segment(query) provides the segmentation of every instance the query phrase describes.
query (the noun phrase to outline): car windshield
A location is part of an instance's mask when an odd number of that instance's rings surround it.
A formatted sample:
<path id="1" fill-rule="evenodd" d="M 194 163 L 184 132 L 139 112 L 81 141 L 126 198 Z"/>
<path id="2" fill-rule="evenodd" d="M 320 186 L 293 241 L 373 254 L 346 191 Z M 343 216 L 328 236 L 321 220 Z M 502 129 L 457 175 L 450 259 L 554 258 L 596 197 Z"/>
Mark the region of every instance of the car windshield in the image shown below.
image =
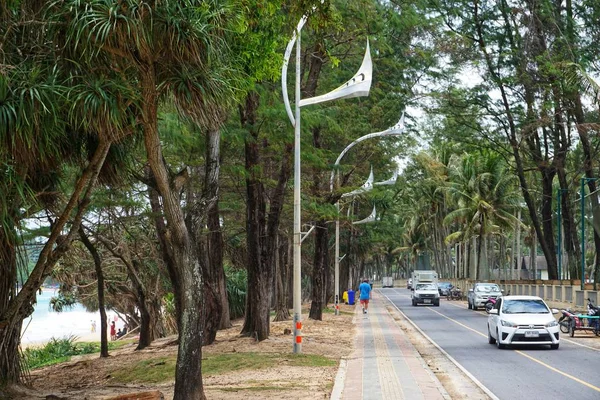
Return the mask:
<path id="1" fill-rule="evenodd" d="M 500 288 L 496 285 L 478 285 L 475 287 L 475 291 L 480 292 L 500 292 Z"/>
<path id="2" fill-rule="evenodd" d="M 416 289 L 419 290 L 437 290 L 437 289 L 436 285 L 432 284 L 417 284 Z"/>
<path id="3" fill-rule="evenodd" d="M 442 288 L 453 286 L 449 283 L 447 283 L 441 282 L 443 283 L 439 283 L 438 286 Z"/>
<path id="4" fill-rule="evenodd" d="M 544 302 L 540 299 L 520 299 L 518 300 L 505 300 L 502 305 L 502 312 L 505 314 L 545 314 L 550 312 Z"/>

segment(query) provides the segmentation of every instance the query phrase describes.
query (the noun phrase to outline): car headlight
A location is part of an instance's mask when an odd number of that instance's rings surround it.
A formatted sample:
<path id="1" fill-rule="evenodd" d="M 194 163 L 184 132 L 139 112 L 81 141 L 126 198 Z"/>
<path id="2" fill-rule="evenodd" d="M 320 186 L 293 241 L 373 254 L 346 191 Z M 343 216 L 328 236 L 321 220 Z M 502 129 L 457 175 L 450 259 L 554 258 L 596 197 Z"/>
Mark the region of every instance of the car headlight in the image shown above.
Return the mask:
<path id="1" fill-rule="evenodd" d="M 511 321 L 501 320 L 501 325 L 503 326 L 517 328 L 518 326 L 517 324 Z"/>
<path id="2" fill-rule="evenodd" d="M 419 294 L 417 293 L 415 293 L 414 296 L 415 298 L 419 298 Z"/>
<path id="3" fill-rule="evenodd" d="M 551 327 L 558 326 L 558 323 L 556 321 L 552 321 L 548 323 L 544 326 L 547 327 Z"/>

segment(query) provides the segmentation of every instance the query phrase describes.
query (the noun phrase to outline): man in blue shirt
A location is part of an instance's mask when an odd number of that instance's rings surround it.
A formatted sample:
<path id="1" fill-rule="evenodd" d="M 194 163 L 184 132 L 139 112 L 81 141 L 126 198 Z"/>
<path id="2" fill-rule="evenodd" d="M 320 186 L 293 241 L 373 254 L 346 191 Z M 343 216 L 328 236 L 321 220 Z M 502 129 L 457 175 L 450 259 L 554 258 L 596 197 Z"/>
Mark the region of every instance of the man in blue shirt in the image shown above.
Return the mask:
<path id="1" fill-rule="evenodd" d="M 362 306 L 363 314 L 366 314 L 368 309 L 369 301 L 371 297 L 371 289 L 372 291 L 370 284 L 368 283 L 368 279 L 364 279 L 362 283 L 360 284 L 358 289 L 360 293 L 360 302 Z"/>

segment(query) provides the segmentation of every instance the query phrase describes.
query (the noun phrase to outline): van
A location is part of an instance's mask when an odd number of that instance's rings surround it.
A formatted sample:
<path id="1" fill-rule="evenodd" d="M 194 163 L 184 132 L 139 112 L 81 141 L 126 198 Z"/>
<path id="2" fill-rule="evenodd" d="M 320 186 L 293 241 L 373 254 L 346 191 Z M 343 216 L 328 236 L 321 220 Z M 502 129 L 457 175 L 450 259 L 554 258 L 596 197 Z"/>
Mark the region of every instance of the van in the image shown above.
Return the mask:
<path id="1" fill-rule="evenodd" d="M 385 288 L 387 287 L 392 288 L 394 284 L 394 282 L 393 277 L 383 277 L 382 280 L 382 287 Z"/>

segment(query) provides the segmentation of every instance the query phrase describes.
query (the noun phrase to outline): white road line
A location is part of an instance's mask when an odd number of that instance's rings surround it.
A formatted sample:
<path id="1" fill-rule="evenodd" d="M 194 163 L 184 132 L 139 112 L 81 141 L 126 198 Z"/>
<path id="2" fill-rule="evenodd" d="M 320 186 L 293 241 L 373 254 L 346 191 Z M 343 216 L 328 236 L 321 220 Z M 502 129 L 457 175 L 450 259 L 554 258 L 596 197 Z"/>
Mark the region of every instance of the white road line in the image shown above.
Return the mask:
<path id="1" fill-rule="evenodd" d="M 409 318 L 391 301 L 387 295 L 384 295 L 391 304 L 415 329 L 433 345 L 449 360 L 458 368 L 469 378 L 485 393 L 493 400 L 499 400 L 499 398 L 485 386 L 474 376 L 459 363 L 443 349 L 435 342 Z"/>

